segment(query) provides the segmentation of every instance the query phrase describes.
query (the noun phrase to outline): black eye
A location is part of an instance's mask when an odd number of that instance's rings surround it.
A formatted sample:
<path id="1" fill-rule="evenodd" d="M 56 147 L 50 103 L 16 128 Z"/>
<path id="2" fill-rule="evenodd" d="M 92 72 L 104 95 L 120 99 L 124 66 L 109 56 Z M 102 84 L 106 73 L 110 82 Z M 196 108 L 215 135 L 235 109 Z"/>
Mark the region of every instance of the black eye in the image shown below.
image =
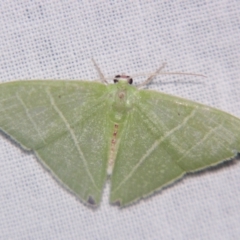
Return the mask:
<path id="1" fill-rule="evenodd" d="M 133 79 L 131 77 L 129 80 L 128 78 L 128 83 L 131 84 L 133 83 Z"/>
<path id="2" fill-rule="evenodd" d="M 118 79 L 113 79 L 114 84 L 115 83 L 118 83 Z"/>
<path id="3" fill-rule="evenodd" d="M 120 75 L 116 75 L 115 78 L 120 78 L 121 76 Z"/>

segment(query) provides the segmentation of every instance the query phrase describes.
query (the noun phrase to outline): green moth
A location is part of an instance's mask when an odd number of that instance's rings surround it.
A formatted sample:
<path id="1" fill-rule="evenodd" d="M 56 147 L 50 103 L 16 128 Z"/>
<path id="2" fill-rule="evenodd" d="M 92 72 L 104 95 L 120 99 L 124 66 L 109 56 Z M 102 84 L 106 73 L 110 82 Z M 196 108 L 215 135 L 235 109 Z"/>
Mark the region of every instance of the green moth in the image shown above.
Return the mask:
<path id="1" fill-rule="evenodd" d="M 49 80 L 19 81 L 0 84 L 0 129 L 8 135 L 25 149 L 34 151 L 37 157 L 50 172 L 69 190 L 84 202 L 93 205 L 97 205 L 101 202 L 102 191 L 108 175 L 111 175 L 111 185 L 110 202 L 125 206 L 158 190 L 189 172 L 193 172 L 219 163 L 232 158 L 240 151 L 240 119 L 222 111 L 185 99 L 150 90 L 141 90 L 131 84 L 132 80 L 129 76 L 119 75 L 114 78 L 114 84 L 87 81 L 53 81 Z M 153 79 L 149 78 L 145 83 L 145 85 Z"/>

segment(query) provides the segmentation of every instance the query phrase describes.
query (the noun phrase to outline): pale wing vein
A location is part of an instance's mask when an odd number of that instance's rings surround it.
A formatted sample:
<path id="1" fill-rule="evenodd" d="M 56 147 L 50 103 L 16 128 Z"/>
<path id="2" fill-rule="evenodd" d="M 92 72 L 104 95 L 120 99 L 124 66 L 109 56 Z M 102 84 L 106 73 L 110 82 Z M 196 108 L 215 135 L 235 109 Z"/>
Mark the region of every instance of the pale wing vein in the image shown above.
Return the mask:
<path id="1" fill-rule="evenodd" d="M 15 96 L 10 97 L 6 98 L 0 100 L 0 103 L 9 102 L 9 100 L 15 99 Z"/>
<path id="2" fill-rule="evenodd" d="M 176 161 L 178 163 L 190 153 L 195 148 L 201 144 L 206 140 L 208 139 L 209 135 L 210 135 L 214 132 L 219 128 L 222 127 L 220 126 L 222 125 L 218 126 L 212 129 L 208 132 L 207 133 L 199 142 L 192 147 L 186 151 L 182 157 Z"/>
<path id="3" fill-rule="evenodd" d="M 28 109 L 24 102 L 18 94 L 17 95 L 16 94 L 17 98 L 23 107 L 28 118 L 32 124 L 34 128 L 43 142 L 44 142 L 45 145 L 46 143 L 36 124 L 35 121 L 34 121 L 29 113 Z"/>
<path id="4" fill-rule="evenodd" d="M 172 135 L 173 133 L 181 128 L 186 125 L 187 122 L 193 117 L 194 117 L 196 110 L 194 109 L 188 116 L 184 118 L 183 122 L 174 128 L 167 132 L 164 136 L 159 139 L 157 139 L 147 151 L 138 162 L 135 166 L 130 172 L 123 180 L 113 192 L 117 191 L 134 173 L 147 158 L 156 148 L 158 146 L 168 137 Z"/>
<path id="5" fill-rule="evenodd" d="M 56 105 L 54 99 L 48 89 L 46 92 L 50 99 L 51 104 L 66 126 L 66 127 L 70 134 L 77 150 L 80 156 L 83 161 L 83 163 L 88 175 L 94 186 L 97 190 L 98 191 L 99 191 L 98 187 L 96 185 L 92 175 L 88 167 L 87 162 L 83 153 L 79 145 L 75 134 L 74 133 L 74 132 L 70 126 L 67 120 L 64 116 L 62 112 L 60 110 Z"/>

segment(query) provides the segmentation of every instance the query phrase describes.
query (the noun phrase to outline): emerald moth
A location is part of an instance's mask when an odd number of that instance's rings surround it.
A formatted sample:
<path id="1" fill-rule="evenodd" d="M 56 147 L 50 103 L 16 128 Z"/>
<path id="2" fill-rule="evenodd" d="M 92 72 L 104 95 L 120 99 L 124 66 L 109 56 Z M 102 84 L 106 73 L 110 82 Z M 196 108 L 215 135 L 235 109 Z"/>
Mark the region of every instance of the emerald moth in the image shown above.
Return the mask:
<path id="1" fill-rule="evenodd" d="M 240 150 L 240 119 L 220 110 L 178 97 L 151 90 L 140 89 L 132 85 L 132 78 L 125 75 L 119 75 L 114 78 L 114 84 L 107 84 L 100 71 L 102 82 L 51 80 L 18 81 L 0 84 L 0 129 L 27 150 L 32 150 L 43 164 L 62 185 L 73 193 L 82 201 L 93 206 L 100 204 L 103 188 L 106 180 L 110 175 L 111 183 L 110 202 L 123 206 L 127 205 L 149 195 L 190 172 L 194 172 L 230 159 L 237 155 Z M 142 86 L 150 82 L 153 77 L 149 77 Z"/>

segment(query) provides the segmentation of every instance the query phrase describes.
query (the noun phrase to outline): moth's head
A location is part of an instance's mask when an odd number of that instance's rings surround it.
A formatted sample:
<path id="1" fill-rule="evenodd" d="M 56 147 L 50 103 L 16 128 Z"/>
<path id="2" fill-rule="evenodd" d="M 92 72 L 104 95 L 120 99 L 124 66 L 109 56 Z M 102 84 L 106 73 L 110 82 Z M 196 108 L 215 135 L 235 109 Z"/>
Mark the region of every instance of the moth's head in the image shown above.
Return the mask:
<path id="1" fill-rule="evenodd" d="M 134 83 L 133 82 L 133 79 L 131 77 L 124 74 L 120 75 L 116 75 L 114 79 L 113 80 L 114 83 L 122 82 L 126 82 L 130 84 Z"/>

